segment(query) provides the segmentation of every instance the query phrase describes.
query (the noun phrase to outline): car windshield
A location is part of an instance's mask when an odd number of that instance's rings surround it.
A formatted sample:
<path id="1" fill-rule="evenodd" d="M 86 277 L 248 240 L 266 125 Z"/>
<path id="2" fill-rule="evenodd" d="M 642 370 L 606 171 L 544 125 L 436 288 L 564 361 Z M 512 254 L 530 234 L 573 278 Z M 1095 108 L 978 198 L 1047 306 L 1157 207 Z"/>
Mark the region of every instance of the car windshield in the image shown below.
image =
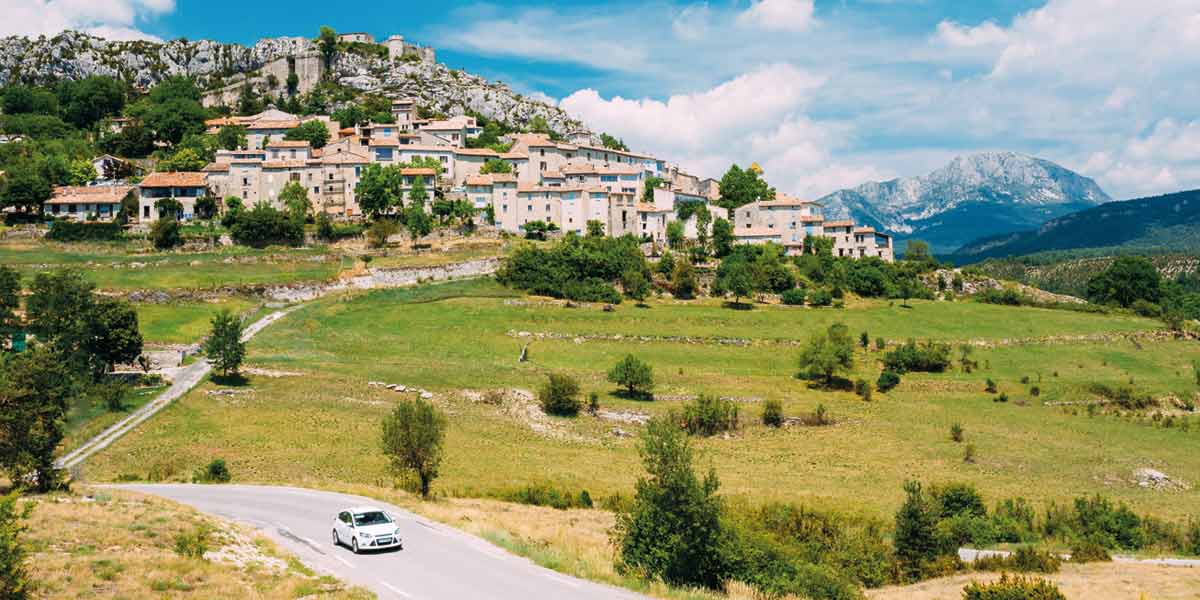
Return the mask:
<path id="1" fill-rule="evenodd" d="M 353 514 L 354 521 L 357 526 L 366 526 L 390 523 L 391 519 L 384 513 L 379 511 L 374 511 L 370 512 Z"/>

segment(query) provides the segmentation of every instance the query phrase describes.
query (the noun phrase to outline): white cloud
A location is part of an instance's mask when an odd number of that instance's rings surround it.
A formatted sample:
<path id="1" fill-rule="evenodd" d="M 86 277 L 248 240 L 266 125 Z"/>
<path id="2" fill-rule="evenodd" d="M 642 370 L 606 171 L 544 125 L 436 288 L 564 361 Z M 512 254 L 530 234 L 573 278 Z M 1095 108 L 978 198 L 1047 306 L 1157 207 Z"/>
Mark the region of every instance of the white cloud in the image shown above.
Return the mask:
<path id="1" fill-rule="evenodd" d="M 559 101 L 555 98 L 541 91 L 535 91 L 526 95 L 529 99 L 547 104 L 551 106 L 557 106 Z"/>
<path id="2" fill-rule="evenodd" d="M 942 21 L 936 27 L 936 38 L 950 47 L 961 48 L 976 48 L 1003 45 L 1008 39 L 1008 33 L 991 21 L 972 27 L 967 27 L 951 21 Z"/>
<path id="3" fill-rule="evenodd" d="M 82 31 L 111 39 L 159 39 L 138 29 L 140 21 L 174 11 L 175 5 L 174 0 L 0 0 L 0 12 L 4 17 L 0 22 L 0 36 L 15 35 L 27 36 L 54 35 L 69 29 Z"/>
<path id="4" fill-rule="evenodd" d="M 731 164 L 747 165 L 756 161 L 765 169 L 768 180 L 782 191 L 816 196 L 879 174 L 872 168 L 837 164 L 829 154 L 844 134 L 837 125 L 812 121 L 802 113 L 813 93 L 825 83 L 825 78 L 784 63 L 763 65 L 743 75 L 700 92 L 672 95 L 664 101 L 652 99 L 603 98 L 595 89 L 580 90 L 561 100 L 560 106 L 597 129 L 620 137 L 632 146 L 680 164 L 684 169 L 701 176 L 719 177 Z"/>
<path id="5" fill-rule="evenodd" d="M 814 7 L 812 0 L 752 0 L 751 6 L 736 17 L 739 25 L 773 31 L 798 32 L 808 29 L 814 21 L 813 14 Z"/>
<path id="6" fill-rule="evenodd" d="M 686 6 L 678 13 L 672 21 L 672 30 L 676 37 L 683 40 L 701 40 L 709 36 L 711 12 L 707 3 L 700 3 Z"/>

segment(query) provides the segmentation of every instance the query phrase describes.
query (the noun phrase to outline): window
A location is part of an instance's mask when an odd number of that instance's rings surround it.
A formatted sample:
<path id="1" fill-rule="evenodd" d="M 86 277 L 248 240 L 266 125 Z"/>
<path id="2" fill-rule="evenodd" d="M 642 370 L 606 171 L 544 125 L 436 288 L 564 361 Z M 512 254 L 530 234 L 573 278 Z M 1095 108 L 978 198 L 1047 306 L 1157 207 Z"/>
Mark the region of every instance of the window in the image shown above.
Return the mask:
<path id="1" fill-rule="evenodd" d="M 550 211 L 550 205 L 548 202 L 545 206 L 546 213 Z"/>
<path id="2" fill-rule="evenodd" d="M 68 207 L 67 212 L 72 213 L 76 212 L 76 205 L 74 204 L 69 204 Z"/>
<path id="3" fill-rule="evenodd" d="M 502 204 L 502 212 L 506 213 L 507 211 L 507 204 Z"/>
<path id="4" fill-rule="evenodd" d="M 547 165 L 546 161 L 541 161 L 540 164 L 540 169 L 541 171 L 545 171 L 547 167 Z"/>
<path id="5" fill-rule="evenodd" d="M 150 207 L 148 206 L 144 206 L 143 209 L 143 218 L 149 218 L 150 216 Z"/>
<path id="6" fill-rule="evenodd" d="M 539 150 L 539 155 L 543 157 L 545 156 L 545 150 L 544 148 Z"/>

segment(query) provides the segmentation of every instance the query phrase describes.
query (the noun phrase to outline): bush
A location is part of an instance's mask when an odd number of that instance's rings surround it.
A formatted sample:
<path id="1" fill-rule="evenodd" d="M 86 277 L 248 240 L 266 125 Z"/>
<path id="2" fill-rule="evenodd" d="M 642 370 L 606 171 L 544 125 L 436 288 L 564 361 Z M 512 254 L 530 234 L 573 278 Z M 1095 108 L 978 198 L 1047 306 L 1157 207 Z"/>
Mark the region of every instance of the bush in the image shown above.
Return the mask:
<path id="1" fill-rule="evenodd" d="M 592 390 L 588 395 L 587 412 L 592 415 L 597 415 L 600 408 L 599 399 L 599 394 Z"/>
<path id="2" fill-rule="evenodd" d="M 577 415 L 581 407 L 581 402 L 579 396 L 580 388 L 578 382 L 570 376 L 559 374 L 550 374 L 546 383 L 539 389 L 538 398 L 542 408 L 547 414 L 570 417 Z"/>
<path id="3" fill-rule="evenodd" d="M 500 499 L 505 501 L 535 506 L 546 506 L 561 510 L 576 508 L 592 508 L 593 504 L 589 494 L 585 489 L 577 493 L 556 488 L 549 484 L 531 484 L 499 494 Z"/>
<path id="4" fill-rule="evenodd" d="M 833 295 L 828 290 L 822 289 L 817 289 L 810 294 L 808 298 L 809 303 L 813 306 L 830 306 L 833 301 Z"/>
<path id="5" fill-rule="evenodd" d="M 964 587 L 963 591 L 962 600 L 1067 600 L 1065 596 L 1051 583 L 1041 579 L 1027 578 L 1016 576 L 1011 577 L 1007 574 L 1002 574 L 999 580 L 989 583 L 980 583 L 974 582 Z"/>
<path id="6" fill-rule="evenodd" d="M 950 428 L 950 436 L 952 440 L 957 443 L 961 443 L 964 438 L 964 431 L 962 425 L 958 423 L 953 423 Z"/>
<path id="7" fill-rule="evenodd" d="M 366 236 L 370 247 L 375 248 L 382 248 L 387 245 L 388 238 L 398 233 L 401 227 L 394 220 L 382 218 L 376 220 L 370 225 L 366 231 Z"/>
<path id="8" fill-rule="evenodd" d="M 230 227 L 233 240 L 239 244 L 257 248 L 261 248 L 271 245 L 300 245 L 303 241 L 303 226 L 301 222 L 289 218 L 286 213 L 279 211 L 264 203 L 260 203 L 250 210 L 240 210 Z"/>
<path id="9" fill-rule="evenodd" d="M 103 406 L 108 412 L 119 412 L 124 410 L 124 398 L 129 389 L 128 385 L 119 381 L 114 382 L 102 383 L 93 385 L 89 394 L 92 398 L 94 403 Z"/>
<path id="10" fill-rule="evenodd" d="M 986 379 L 985 391 L 989 393 L 993 393 L 993 394 L 997 392 L 997 386 L 995 382 L 990 378 Z"/>
<path id="11" fill-rule="evenodd" d="M 197 483 L 227 483 L 232 479 L 224 459 L 213 459 L 203 470 L 198 470 L 192 480 Z"/>
<path id="12" fill-rule="evenodd" d="M 1142 527 L 1142 519 L 1123 504 L 1114 507 L 1107 498 L 1097 495 L 1090 498 L 1082 497 L 1075 500 L 1070 520 L 1070 526 L 1073 532 L 1078 538 L 1094 541 L 1107 548 L 1137 550 L 1147 544 Z"/>
<path id="13" fill-rule="evenodd" d="M 581 281 L 576 280 L 565 282 L 559 296 L 571 300 L 586 302 L 602 302 L 612 304 L 619 304 L 623 298 L 613 285 L 597 278 L 589 278 Z"/>
<path id="14" fill-rule="evenodd" d="M 26 529 L 24 522 L 28 517 L 33 507 L 33 503 L 27 504 L 21 509 L 18 494 L 10 493 L 0 498 L 0 598 L 24 599 L 30 594 L 26 560 L 27 550 L 21 538 Z"/>
<path id="15" fill-rule="evenodd" d="M 806 290 L 799 288 L 793 288 L 782 293 L 781 298 L 782 302 L 787 305 L 804 305 L 806 298 Z"/>
<path id="16" fill-rule="evenodd" d="M 765 400 L 762 416 L 762 424 L 773 427 L 781 427 L 784 422 L 784 416 L 781 401 L 775 399 Z"/>
<path id="17" fill-rule="evenodd" d="M 875 346 L 877 351 L 882 351 L 886 348 L 887 342 L 883 337 L 877 337 L 875 341 Z"/>
<path id="18" fill-rule="evenodd" d="M 201 523 L 193 528 L 191 532 L 184 532 L 176 535 L 174 549 L 175 553 L 186 558 L 203 559 L 205 554 L 208 550 L 212 530 L 207 524 Z"/>
<path id="19" fill-rule="evenodd" d="M 167 250 L 178 246 L 182 243 L 181 228 L 179 222 L 173 218 L 160 218 L 153 223 L 150 230 L 150 238 L 155 248 L 159 250 Z"/>
<path id="20" fill-rule="evenodd" d="M 568 234 L 564 239 L 547 248 L 523 244 L 510 254 L 496 276 L 501 283 L 534 294 L 585 301 L 620 302 L 620 295 L 612 285 L 627 272 L 634 270 L 646 276 L 650 270 L 635 238 L 628 236 L 617 238 L 595 236 L 583 237 Z M 687 261 L 677 261 L 677 267 Z"/>
<path id="21" fill-rule="evenodd" d="M 799 421 L 802 425 L 809 426 L 824 426 L 831 425 L 835 422 L 828 414 L 826 407 L 822 404 L 818 404 L 816 408 L 812 413 L 804 414 L 799 417 Z"/>
<path id="22" fill-rule="evenodd" d="M 885 354 L 883 361 L 885 369 L 899 373 L 914 371 L 927 372 L 943 372 L 949 367 L 951 360 L 951 349 L 949 345 L 930 341 L 919 344 L 912 338 L 906 343 Z"/>
<path id="23" fill-rule="evenodd" d="M 1051 574 L 1058 572 L 1062 561 L 1058 556 L 1048 551 L 1036 549 L 1030 546 L 1020 546 L 1008 556 L 990 556 L 977 559 L 973 565 L 976 570 L 1031 572 Z"/>
<path id="24" fill-rule="evenodd" d="M 1076 563 L 1101 562 L 1108 562 L 1112 560 L 1108 551 L 1104 545 L 1093 540 L 1079 540 L 1070 546 L 1070 561 Z"/>
<path id="25" fill-rule="evenodd" d="M 884 370 L 880 375 L 876 382 L 876 386 L 879 391 L 885 393 L 898 386 L 901 381 L 900 375 L 893 371 Z"/>
<path id="26" fill-rule="evenodd" d="M 736 430 L 738 423 L 738 408 L 733 401 L 708 395 L 701 395 L 695 400 L 684 405 L 682 418 L 683 428 L 690 434 L 695 435 L 710 436 L 721 432 Z"/>
<path id="27" fill-rule="evenodd" d="M 65 220 L 58 220 L 53 223 L 45 235 L 45 239 L 61 242 L 96 241 L 114 241 L 123 238 L 123 228 L 117 222 L 80 222 Z"/>

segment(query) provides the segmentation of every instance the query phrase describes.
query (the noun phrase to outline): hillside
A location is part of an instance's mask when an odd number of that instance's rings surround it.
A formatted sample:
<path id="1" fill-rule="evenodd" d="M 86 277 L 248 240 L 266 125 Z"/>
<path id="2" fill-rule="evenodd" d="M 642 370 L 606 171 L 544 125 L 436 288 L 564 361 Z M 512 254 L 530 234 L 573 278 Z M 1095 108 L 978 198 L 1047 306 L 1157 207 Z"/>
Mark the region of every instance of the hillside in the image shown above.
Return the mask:
<path id="1" fill-rule="evenodd" d="M 1158 196 L 1110 203 L 1073 213 L 1050 220 L 1037 229 L 980 238 L 961 247 L 949 258 L 958 263 L 976 262 L 988 258 L 1015 256 L 1047 251 L 1092 248 L 1119 250 L 1193 251 L 1200 246 L 1200 189 Z"/>
<path id="2" fill-rule="evenodd" d="M 110 41 L 83 33 L 68 31 L 53 37 L 30 38 L 13 36 L 0 39 L 0 87 L 15 82 L 50 85 L 65 79 L 72 80 L 97 75 L 116 77 L 138 88 L 149 88 L 165 78 L 178 75 L 192 76 L 203 89 L 216 93 L 248 77 L 256 81 L 271 79 L 274 89 L 267 90 L 277 94 L 286 87 L 287 62 L 296 63 L 306 59 L 315 65 L 318 48 L 311 39 L 300 37 L 265 38 L 251 46 L 179 39 L 161 43 L 142 41 Z M 582 124 L 558 108 L 521 96 L 502 83 L 490 81 L 430 60 L 431 52 L 420 54 L 418 60 L 390 59 L 385 45 L 355 44 L 336 54 L 328 77 L 336 83 L 363 92 L 376 92 L 392 97 L 411 97 L 427 109 L 454 115 L 469 109 L 491 118 L 522 126 L 538 115 L 544 118 L 551 129 L 563 133 L 583 128 Z M 315 69 L 299 70 L 302 92 L 316 81 Z M 269 77 L 271 68 L 283 64 L 282 76 Z"/>
<path id="3" fill-rule="evenodd" d="M 1035 227 L 1050 219 L 1112 200 L 1094 181 L 1049 161 L 1015 153 L 984 153 L 955 158 L 950 164 L 927 175 L 865 184 L 852 189 L 838 191 L 821 198 L 827 218 L 850 218 L 890 233 L 899 238 L 919 238 L 929 242 L 935 251 L 948 252 L 973 239 Z"/>

